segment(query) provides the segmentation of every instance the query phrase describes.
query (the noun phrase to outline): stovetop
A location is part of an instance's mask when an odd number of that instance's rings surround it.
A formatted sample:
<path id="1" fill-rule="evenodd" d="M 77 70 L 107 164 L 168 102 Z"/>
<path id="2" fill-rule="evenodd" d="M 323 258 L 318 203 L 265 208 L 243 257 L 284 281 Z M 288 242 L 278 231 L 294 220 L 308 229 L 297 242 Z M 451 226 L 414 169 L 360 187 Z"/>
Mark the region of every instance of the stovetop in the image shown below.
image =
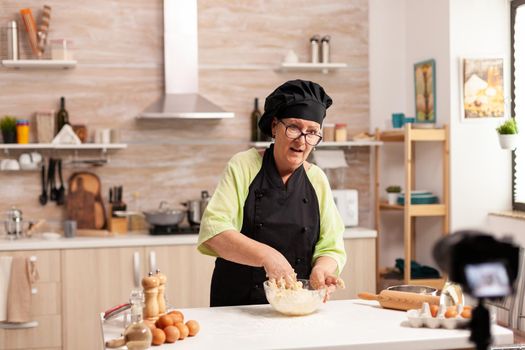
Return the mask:
<path id="1" fill-rule="evenodd" d="M 181 234 L 198 234 L 199 232 L 199 226 L 189 226 L 167 225 L 165 226 L 161 225 L 157 225 L 150 227 L 150 231 L 149 229 L 151 235 L 160 235 Z"/>

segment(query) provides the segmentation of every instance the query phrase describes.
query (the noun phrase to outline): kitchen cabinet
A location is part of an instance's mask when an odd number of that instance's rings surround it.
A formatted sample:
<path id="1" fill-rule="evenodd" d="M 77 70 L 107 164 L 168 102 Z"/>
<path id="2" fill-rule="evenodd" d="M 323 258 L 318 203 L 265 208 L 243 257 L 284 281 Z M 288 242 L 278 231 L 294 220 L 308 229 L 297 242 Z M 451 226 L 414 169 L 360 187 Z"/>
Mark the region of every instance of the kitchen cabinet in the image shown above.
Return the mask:
<path id="1" fill-rule="evenodd" d="M 402 284 L 416 284 L 432 286 L 441 289 L 445 281 L 441 278 L 433 279 L 412 279 L 411 274 L 410 262 L 415 256 L 415 242 L 416 238 L 415 225 L 416 218 L 429 217 L 442 217 L 442 231 L 444 236 L 449 233 L 449 188 L 450 184 L 449 177 L 449 132 L 447 124 L 443 128 L 423 129 L 414 129 L 410 124 L 406 124 L 403 131 L 376 131 L 376 139 L 383 142 L 404 142 L 404 188 L 406 194 L 414 190 L 415 182 L 415 149 L 417 144 L 423 142 L 431 142 L 436 143 L 440 146 L 442 151 L 443 173 L 441 177 L 443 193 L 440 197 L 441 202 L 437 204 L 412 204 L 410 200 L 405 200 L 404 205 L 383 203 L 379 198 L 380 180 L 380 154 L 378 146 L 375 150 L 375 189 L 377 244 L 376 254 L 377 268 L 377 282 L 380 280 L 379 256 L 380 240 L 383 230 L 380 224 L 381 213 L 385 211 L 395 211 L 403 213 L 404 262 L 405 260 Z M 381 289 L 378 284 L 377 290 Z"/>
<path id="2" fill-rule="evenodd" d="M 166 296 L 168 304 L 176 308 L 182 308 L 205 307 L 209 306 L 211 279 L 215 263 L 215 258 L 200 254 L 196 249 L 196 245 L 177 245 L 175 246 L 158 246 L 146 247 L 146 254 L 149 262 L 156 260 L 156 266 L 149 266 L 150 270 L 160 269 L 167 277 Z"/>
<path id="3" fill-rule="evenodd" d="M 62 250 L 63 300 L 64 314 L 62 328 L 64 336 L 64 349 L 102 349 L 102 342 L 100 338 L 99 312 L 128 301 L 131 290 L 136 286 L 135 273 L 139 273 L 137 283 L 146 273 L 144 262 L 144 247 L 125 247 L 123 248 L 72 249 Z"/>
<path id="4" fill-rule="evenodd" d="M 365 292 L 375 293 L 376 289 L 375 258 L 375 238 L 356 238 L 354 239 L 345 239 L 344 243 L 347 256 L 347 262 L 340 276 L 345 281 L 346 289 L 336 291 L 331 298 L 335 300 L 350 299 L 356 299 L 358 293 Z"/>
<path id="5" fill-rule="evenodd" d="M 36 259 L 36 263 L 39 273 L 39 279 L 33 286 L 34 294 L 32 300 L 32 313 L 37 324 L 35 327 L 14 329 L 0 329 L 0 349 L 12 350 L 19 349 L 40 349 L 61 348 L 62 344 L 62 316 L 61 297 L 62 293 L 61 282 L 60 257 L 60 251 L 56 250 L 41 250 L 37 251 L 22 251 L 0 252 L 0 256 L 20 256 L 28 258 L 33 257 Z"/>

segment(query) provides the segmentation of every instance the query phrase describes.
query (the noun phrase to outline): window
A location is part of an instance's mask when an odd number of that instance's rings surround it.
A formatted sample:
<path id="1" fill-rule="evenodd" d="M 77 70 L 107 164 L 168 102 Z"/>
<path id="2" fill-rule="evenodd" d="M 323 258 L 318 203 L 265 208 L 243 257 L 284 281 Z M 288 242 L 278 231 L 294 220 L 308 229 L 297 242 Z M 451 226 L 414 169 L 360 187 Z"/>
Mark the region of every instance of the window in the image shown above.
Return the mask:
<path id="1" fill-rule="evenodd" d="M 512 101 L 511 106 L 511 114 L 516 117 L 516 121 L 521 135 L 525 134 L 525 0 L 514 0 L 511 4 L 511 97 Z M 513 178 L 512 185 L 513 210 L 518 210 L 525 211 L 525 137 L 521 137 L 520 146 L 512 153 L 512 174 Z"/>

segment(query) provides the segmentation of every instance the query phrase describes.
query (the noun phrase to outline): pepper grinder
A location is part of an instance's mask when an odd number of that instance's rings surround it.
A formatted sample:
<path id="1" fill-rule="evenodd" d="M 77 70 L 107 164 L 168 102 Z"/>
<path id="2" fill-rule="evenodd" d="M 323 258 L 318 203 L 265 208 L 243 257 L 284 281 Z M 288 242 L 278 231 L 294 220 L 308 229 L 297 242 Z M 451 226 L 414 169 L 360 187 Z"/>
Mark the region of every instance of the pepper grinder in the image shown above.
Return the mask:
<path id="1" fill-rule="evenodd" d="M 144 290 L 145 302 L 144 311 L 143 313 L 144 319 L 155 321 L 158 319 L 159 314 L 158 295 L 159 279 L 153 275 L 153 273 L 149 271 L 148 277 L 144 277 L 142 280 L 142 285 Z"/>
<path id="2" fill-rule="evenodd" d="M 158 301 L 159 315 L 161 315 L 165 314 L 166 310 L 165 289 L 165 287 L 167 279 L 166 275 L 161 273 L 159 269 L 157 269 L 156 272 L 156 277 L 157 277 L 159 281 L 158 294 Z"/>

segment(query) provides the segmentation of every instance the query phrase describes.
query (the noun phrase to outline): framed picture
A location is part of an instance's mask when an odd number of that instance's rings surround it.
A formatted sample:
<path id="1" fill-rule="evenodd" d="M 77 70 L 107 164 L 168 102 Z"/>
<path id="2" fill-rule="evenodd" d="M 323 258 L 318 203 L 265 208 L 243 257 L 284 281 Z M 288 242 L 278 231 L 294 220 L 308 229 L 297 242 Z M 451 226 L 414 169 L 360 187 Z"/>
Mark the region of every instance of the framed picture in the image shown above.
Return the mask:
<path id="1" fill-rule="evenodd" d="M 415 123 L 436 123 L 436 113 L 435 72 L 435 59 L 431 59 L 414 64 L 415 101 L 415 106 L 416 112 Z"/>
<path id="2" fill-rule="evenodd" d="M 462 99 L 461 103 L 463 120 L 474 120 L 479 119 L 504 117 L 505 111 L 504 82 L 503 68 L 504 64 L 503 58 L 463 58 L 461 63 L 461 95 Z"/>

